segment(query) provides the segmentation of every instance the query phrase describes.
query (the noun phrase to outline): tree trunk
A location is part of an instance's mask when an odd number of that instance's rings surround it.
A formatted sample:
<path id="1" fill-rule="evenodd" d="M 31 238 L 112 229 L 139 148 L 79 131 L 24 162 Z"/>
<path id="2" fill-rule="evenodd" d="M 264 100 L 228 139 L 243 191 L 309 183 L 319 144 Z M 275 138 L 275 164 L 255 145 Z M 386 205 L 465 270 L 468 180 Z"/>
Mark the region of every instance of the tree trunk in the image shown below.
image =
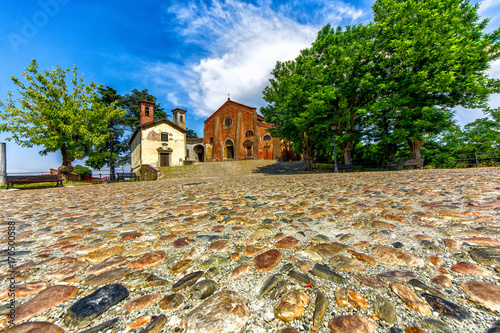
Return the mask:
<path id="1" fill-rule="evenodd" d="M 410 149 L 410 159 L 421 159 L 421 145 L 423 144 L 423 140 L 418 140 L 412 141 L 409 139 L 408 138 L 408 142 Z"/>
<path id="2" fill-rule="evenodd" d="M 396 160 L 397 147 L 392 147 L 392 146 L 388 148 L 388 152 L 391 157 L 391 162 L 393 162 L 393 164 Z"/>
<path id="3" fill-rule="evenodd" d="M 69 178 L 70 173 L 74 170 L 71 164 L 75 159 L 73 156 L 69 156 L 67 150 L 65 146 L 64 146 L 60 149 L 61 151 L 63 161 L 62 165 L 58 168 L 59 173 L 60 173 L 66 182 Z"/>
<path id="4" fill-rule="evenodd" d="M 346 145 L 347 146 L 342 149 L 342 152 L 344 156 L 345 165 L 352 165 L 352 152 L 354 147 L 352 141 L 348 141 Z"/>
<path id="5" fill-rule="evenodd" d="M 303 158 L 306 162 L 307 169 L 308 171 L 312 171 L 314 167 L 313 157 L 313 149 L 309 143 L 307 130 L 303 135 L 303 140 L 302 145 L 303 149 Z"/>
<path id="6" fill-rule="evenodd" d="M 304 152 L 303 155 L 303 159 L 305 160 L 307 169 L 308 171 L 312 171 L 314 168 L 313 156 L 309 153 L 308 152 Z"/>

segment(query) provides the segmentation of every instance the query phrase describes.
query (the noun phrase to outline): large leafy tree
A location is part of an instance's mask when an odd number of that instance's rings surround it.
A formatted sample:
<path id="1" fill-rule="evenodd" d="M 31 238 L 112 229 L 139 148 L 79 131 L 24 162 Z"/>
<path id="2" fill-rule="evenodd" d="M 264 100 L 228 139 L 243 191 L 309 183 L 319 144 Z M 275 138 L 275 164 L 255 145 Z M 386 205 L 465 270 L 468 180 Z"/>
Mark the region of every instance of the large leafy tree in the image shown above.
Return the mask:
<path id="1" fill-rule="evenodd" d="M 373 46 L 371 42 L 373 35 L 372 25 L 347 26 L 344 31 L 340 28 L 334 29 L 327 25 L 320 31 L 316 40 L 306 52 L 315 60 L 315 72 L 313 76 L 318 83 L 309 97 L 309 104 L 305 106 L 324 121 L 316 121 L 319 131 L 324 136 L 321 140 L 325 145 L 325 149 L 332 150 L 333 146 L 330 124 L 334 125 L 335 133 L 339 136 L 338 141 L 344 155 L 344 162 L 352 165 L 352 152 L 356 144 L 363 135 L 364 119 L 367 112 L 367 108 L 375 98 L 376 93 L 373 89 Z"/>
<path id="2" fill-rule="evenodd" d="M 153 102 L 154 104 L 154 116 L 156 119 L 163 118 L 168 118 L 169 116 L 157 101 L 157 98 L 149 93 L 147 89 L 140 90 L 136 89 L 133 89 L 130 94 L 123 95 L 121 98 L 121 102 L 126 111 L 124 118 L 122 120 L 123 124 L 129 131 L 133 132 L 139 124 L 140 120 L 139 121 L 140 114 L 139 101 L 143 100 Z"/>
<path id="3" fill-rule="evenodd" d="M 293 143 L 295 152 L 302 154 L 304 158 L 308 163 L 308 167 L 312 169 L 312 158 L 313 148 L 312 143 L 304 114 L 304 106 L 307 102 L 307 97 L 305 93 L 307 90 L 308 81 L 304 79 L 304 65 L 301 58 L 294 61 L 278 62 L 272 72 L 272 77 L 270 80 L 270 85 L 263 90 L 264 100 L 268 102 L 267 106 L 261 108 L 261 112 L 265 117 L 266 121 L 275 125 L 275 128 L 270 129 L 271 135 Z"/>
<path id="4" fill-rule="evenodd" d="M 22 74 L 24 80 L 12 77 L 14 84 L 18 87 L 19 97 L 14 97 L 13 93 L 9 91 L 0 116 L 3 121 L 0 125 L 0 130 L 7 132 L 11 135 L 7 140 L 13 140 L 18 144 L 25 147 L 42 146 L 40 154 L 45 155 L 51 152 L 60 151 L 62 156 L 62 164 L 58 169 L 66 180 L 73 168 L 70 162 L 88 156 L 93 147 L 102 145 L 109 140 L 108 122 L 112 119 L 122 116 L 125 112 L 121 109 L 101 103 L 97 85 L 92 82 L 85 84 L 83 79 L 78 77 L 76 65 L 73 69 L 63 69 L 59 66 L 49 71 L 39 72 L 37 62 L 33 59 L 30 65 Z"/>
<path id="5" fill-rule="evenodd" d="M 461 145 L 462 151 L 468 153 L 480 152 L 482 153 L 500 150 L 500 124 L 497 119 L 485 118 L 480 118 L 464 126 L 463 135 Z"/>
<path id="6" fill-rule="evenodd" d="M 129 163 L 129 159 L 126 157 L 130 146 L 123 139 L 126 129 L 127 119 L 123 114 L 122 116 L 109 119 L 108 124 L 108 131 L 110 134 L 110 139 L 102 145 L 94 147 L 84 164 L 94 169 L 100 169 L 107 165 L 120 166 Z M 124 107 L 123 98 L 114 88 L 107 86 L 98 88 L 101 103 L 114 108 Z M 113 164 L 110 163 L 111 155 L 113 159 Z M 113 173 L 114 169 L 109 172 Z"/>
<path id="7" fill-rule="evenodd" d="M 467 0 L 376 0 L 373 6 L 376 35 L 374 39 L 377 60 L 375 62 L 379 67 L 376 83 L 380 98 L 379 103 L 375 110 L 389 110 L 383 115 L 392 125 L 393 130 L 391 144 L 396 144 L 404 140 L 410 145 L 410 158 L 420 158 L 420 149 L 425 135 L 438 133 L 450 125 L 452 114 L 451 108 L 462 106 L 466 108 L 485 108 L 489 94 L 498 90 L 499 82 L 489 78 L 486 72 L 491 62 L 500 57 L 499 29 L 490 34 L 483 33 L 488 21 L 480 21 L 477 13 L 478 5 L 470 5 Z"/>
<path id="8" fill-rule="evenodd" d="M 154 114 L 155 118 L 163 118 L 169 117 L 159 103 L 157 103 L 157 98 L 149 93 L 147 89 L 140 90 L 134 89 L 128 94 L 122 95 L 118 94 L 114 88 L 108 86 L 99 88 L 100 101 L 109 106 L 120 107 L 125 110 L 125 114 L 115 118 L 111 118 L 108 123 L 108 128 L 111 138 L 109 141 L 100 146 L 96 146 L 84 164 L 94 169 L 100 169 L 105 166 L 110 164 L 111 149 L 113 158 L 113 166 L 127 165 L 130 161 L 130 149 L 128 142 L 131 134 L 140 122 L 139 118 L 140 114 L 139 101 L 144 100 L 155 103 L 155 109 Z"/>
<path id="9" fill-rule="evenodd" d="M 293 61 L 277 64 L 272 74 L 271 84 L 264 89 L 264 98 L 269 104 L 261 110 L 267 121 L 276 124 L 275 135 L 295 143 L 296 151 L 301 152 L 309 167 L 312 167 L 311 159 L 320 155 L 326 155 L 333 150 L 333 142 L 332 129 L 334 129 L 340 140 L 345 162 L 351 165 L 352 153 L 355 142 L 361 138 L 361 122 L 366 111 L 365 107 L 375 96 L 371 89 L 371 71 L 372 65 L 370 44 L 371 28 L 364 26 L 352 26 L 345 29 L 332 29 L 328 24 L 319 33 L 317 39 L 310 48 L 302 51 L 300 56 Z"/>

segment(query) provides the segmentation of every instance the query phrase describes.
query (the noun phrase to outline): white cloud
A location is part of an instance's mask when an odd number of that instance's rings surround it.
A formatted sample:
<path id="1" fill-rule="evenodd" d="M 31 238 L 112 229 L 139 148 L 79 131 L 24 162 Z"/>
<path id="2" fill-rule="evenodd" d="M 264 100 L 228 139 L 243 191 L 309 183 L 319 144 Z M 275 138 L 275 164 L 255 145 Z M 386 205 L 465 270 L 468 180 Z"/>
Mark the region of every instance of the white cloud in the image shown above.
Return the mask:
<path id="1" fill-rule="evenodd" d="M 179 107 L 180 104 L 179 99 L 176 92 L 171 92 L 167 94 L 167 100 L 177 107 Z"/>
<path id="2" fill-rule="evenodd" d="M 485 0 L 480 2 L 480 6 L 478 12 L 482 19 L 489 17 L 490 21 L 486 30 L 487 32 L 491 32 L 496 29 L 497 29 L 500 22 L 500 1 L 496 0 Z"/>
<path id="3" fill-rule="evenodd" d="M 490 69 L 488 70 L 488 74 L 489 74 L 491 78 L 495 78 L 500 79 L 500 59 L 497 59 L 490 64 Z"/>
<path id="4" fill-rule="evenodd" d="M 259 1 L 257 6 L 235 0 L 215 1 L 208 5 L 194 1 L 177 3 L 168 8 L 168 13 L 174 15 L 179 27 L 179 33 L 188 41 L 204 48 L 210 55 L 188 65 L 187 72 L 189 79 L 181 83 L 188 93 L 195 113 L 201 117 L 210 116 L 226 99 L 229 92 L 233 100 L 256 107 L 264 104 L 261 98 L 263 90 L 277 61 L 293 60 L 303 48 L 309 47 L 314 40 L 320 28 L 329 20 L 339 23 L 343 19 L 350 21 L 358 19 L 366 13 L 340 1 L 299 2 L 282 5 L 274 11 L 270 1 Z M 305 12 L 300 10 L 309 5 L 319 9 L 314 24 L 299 23 L 296 16 Z"/>

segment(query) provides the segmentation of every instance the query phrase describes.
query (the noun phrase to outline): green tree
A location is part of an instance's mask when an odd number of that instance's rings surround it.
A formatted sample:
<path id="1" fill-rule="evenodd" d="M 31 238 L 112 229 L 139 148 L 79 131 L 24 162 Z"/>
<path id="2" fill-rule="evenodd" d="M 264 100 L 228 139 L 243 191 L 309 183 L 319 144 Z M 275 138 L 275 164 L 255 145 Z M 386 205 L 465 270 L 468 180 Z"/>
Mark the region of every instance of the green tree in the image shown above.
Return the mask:
<path id="1" fill-rule="evenodd" d="M 464 126 L 463 135 L 461 142 L 462 150 L 467 153 L 482 152 L 487 152 L 500 150 L 500 123 L 494 119 L 486 118 L 480 118 Z"/>
<path id="2" fill-rule="evenodd" d="M 131 134 L 139 124 L 140 120 L 140 116 L 139 101 L 146 100 L 155 103 L 155 108 L 154 115 L 156 119 L 169 117 L 157 101 L 156 97 L 150 94 L 147 89 L 139 90 L 134 88 L 130 94 L 120 95 L 113 87 L 99 87 L 100 101 L 109 106 L 113 105 L 115 108 L 120 107 L 126 110 L 124 115 L 110 119 L 108 123 L 108 128 L 112 141 L 108 140 L 105 144 L 98 146 L 94 149 L 84 164 L 94 169 L 100 169 L 105 166 L 110 165 L 111 147 L 113 150 L 113 165 L 118 166 L 127 165 L 130 161 L 130 148 L 128 142 Z"/>
<path id="3" fill-rule="evenodd" d="M 274 124 L 276 126 L 269 130 L 273 136 L 293 143 L 295 152 L 302 154 L 308 164 L 308 168 L 312 169 L 313 148 L 305 120 L 305 117 L 300 114 L 304 112 L 304 106 L 307 102 L 307 97 L 305 93 L 309 82 L 305 80 L 301 61 L 302 57 L 297 60 L 277 63 L 271 74 L 270 85 L 263 90 L 264 100 L 268 102 L 267 106 L 261 108 L 261 112 L 264 116 L 267 122 Z"/>
<path id="4" fill-rule="evenodd" d="M 18 144 L 24 147 L 42 146 L 41 156 L 53 152 L 60 151 L 62 156 L 62 164 L 58 169 L 66 180 L 73 169 L 71 162 L 88 156 L 93 147 L 103 145 L 109 138 L 108 121 L 124 114 L 123 109 L 105 105 L 100 102 L 97 85 L 92 82 L 85 84 L 83 78 L 78 78 L 76 65 L 73 69 L 63 69 L 59 66 L 48 71 L 39 72 L 37 62 L 33 59 L 30 65 L 22 74 L 24 80 L 12 77 L 14 84 L 18 87 L 19 97 L 15 98 L 10 90 L 0 115 L 3 122 L 0 126 L 0 131 L 8 132 L 11 136 L 7 140 L 13 140 Z M 68 83 L 67 74 L 73 75 Z"/>
<path id="5" fill-rule="evenodd" d="M 148 93 L 148 89 L 139 90 L 137 89 L 133 89 L 130 94 L 123 95 L 121 99 L 122 106 L 126 110 L 126 114 L 123 118 L 123 125 L 131 132 L 135 131 L 136 127 L 139 125 L 140 119 L 139 120 L 140 114 L 139 101 L 143 100 L 153 102 L 154 104 L 154 117 L 157 119 L 164 118 L 168 118 L 169 116 L 157 101 L 156 97 Z"/>
<path id="6" fill-rule="evenodd" d="M 317 83 L 313 93 L 309 97 L 309 104 L 305 107 L 323 119 L 320 124 L 316 121 L 319 126 L 318 132 L 324 134 L 320 140 L 323 144 L 323 149 L 333 151 L 333 138 L 331 134 L 330 125 L 334 125 L 338 143 L 343 153 L 345 164 L 352 164 L 353 150 L 357 143 L 362 138 L 367 108 L 376 97 L 373 87 L 373 46 L 371 41 L 373 37 L 373 29 L 371 25 L 347 26 L 344 30 L 340 28 L 334 29 L 327 25 L 320 31 L 316 40 L 306 52 L 315 60 L 313 77 Z"/>
<path id="7" fill-rule="evenodd" d="M 185 129 L 187 130 L 186 134 L 186 138 L 189 139 L 194 139 L 198 138 L 198 136 L 196 132 L 194 130 L 190 129 Z"/>
<path id="8" fill-rule="evenodd" d="M 499 29 L 489 35 L 483 32 L 488 20 L 480 21 L 477 12 L 479 4 L 471 5 L 465 0 L 377 0 L 373 5 L 376 36 L 374 40 L 376 59 L 374 63 L 379 67 L 376 80 L 379 104 L 374 110 L 390 110 L 385 116 L 389 121 L 394 123 L 391 144 L 397 144 L 404 140 L 410 146 L 410 158 L 420 158 L 420 150 L 425 134 L 437 134 L 450 124 L 452 117 L 451 107 L 462 106 L 466 108 L 485 108 L 490 93 L 498 91 L 499 81 L 490 79 L 486 72 L 491 62 L 500 57 Z M 374 117 L 380 116 L 375 112 Z"/>
<path id="9" fill-rule="evenodd" d="M 120 166 L 129 163 L 129 159 L 127 155 L 129 148 L 128 142 L 123 139 L 123 137 L 127 128 L 127 118 L 123 115 L 118 117 L 113 118 L 108 120 L 108 131 L 110 134 L 110 139 L 102 145 L 94 147 L 84 164 L 96 170 L 98 170 L 109 164 L 110 166 L 111 145 L 112 143 L 113 157 L 113 166 Z M 123 97 L 112 87 L 107 86 L 105 87 L 99 87 L 98 89 L 100 96 L 100 102 L 107 106 L 117 108 L 124 107 Z"/>
<path id="10" fill-rule="evenodd" d="M 344 29 L 332 29 L 328 24 L 319 33 L 311 48 L 302 51 L 300 56 L 293 61 L 277 64 L 272 74 L 271 84 L 264 89 L 264 98 L 269 104 L 261 110 L 267 121 L 275 124 L 274 135 L 295 143 L 295 150 L 301 153 L 308 163 L 308 167 L 312 169 L 312 158 L 330 156 L 333 149 L 333 127 L 338 137 L 337 141 L 344 154 L 345 164 L 352 164 L 352 152 L 356 141 L 362 137 L 361 123 L 366 112 L 365 107 L 375 96 L 371 88 L 371 70 L 372 66 L 370 45 L 371 35 L 371 28 L 366 26 L 351 26 Z"/>

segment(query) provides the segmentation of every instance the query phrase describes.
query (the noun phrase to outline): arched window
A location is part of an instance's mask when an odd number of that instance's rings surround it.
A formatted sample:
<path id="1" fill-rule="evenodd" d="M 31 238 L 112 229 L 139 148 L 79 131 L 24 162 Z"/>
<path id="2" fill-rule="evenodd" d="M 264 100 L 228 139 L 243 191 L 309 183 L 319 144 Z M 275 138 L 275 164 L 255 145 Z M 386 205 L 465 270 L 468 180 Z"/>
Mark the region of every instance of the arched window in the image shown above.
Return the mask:
<path id="1" fill-rule="evenodd" d="M 145 116 L 149 116 L 150 115 L 149 111 L 149 107 L 145 107 Z"/>
<path id="2" fill-rule="evenodd" d="M 247 132 L 246 130 L 245 137 L 249 137 L 254 136 L 254 135 L 253 131 L 249 130 Z"/>
<path id="3" fill-rule="evenodd" d="M 184 116 L 180 115 L 180 123 L 183 123 L 184 119 L 183 121 L 183 117 Z"/>
<path id="4" fill-rule="evenodd" d="M 189 157 L 189 149 L 186 149 L 186 155 L 188 159 Z"/>
<path id="5" fill-rule="evenodd" d="M 227 127 L 230 127 L 231 126 L 233 122 L 231 117 L 226 117 L 224 121 L 224 125 Z"/>
<path id="6" fill-rule="evenodd" d="M 209 143 L 212 144 L 214 143 L 214 139 L 212 136 L 209 140 Z"/>
<path id="7" fill-rule="evenodd" d="M 271 141 L 272 139 L 270 135 L 265 135 L 263 139 L 265 141 Z"/>

